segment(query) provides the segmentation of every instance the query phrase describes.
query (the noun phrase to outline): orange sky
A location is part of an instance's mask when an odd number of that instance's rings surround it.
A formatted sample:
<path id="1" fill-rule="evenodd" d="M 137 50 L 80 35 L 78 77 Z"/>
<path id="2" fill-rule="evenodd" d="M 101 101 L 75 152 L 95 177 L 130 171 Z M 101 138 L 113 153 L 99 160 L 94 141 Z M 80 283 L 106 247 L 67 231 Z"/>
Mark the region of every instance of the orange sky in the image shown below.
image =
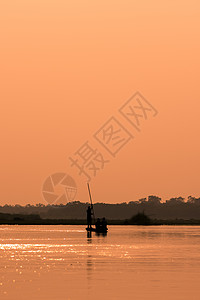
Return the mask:
<path id="1" fill-rule="evenodd" d="M 1 204 L 20 204 L 44 202 L 41 191 L 44 180 L 52 173 L 65 172 L 71 175 L 76 181 L 78 188 L 77 200 L 88 201 L 85 177 L 78 175 L 77 169 L 71 167 L 68 158 L 87 140 L 94 142 L 93 135 L 111 116 L 117 117 L 136 138 L 126 145 L 115 158 L 110 157 L 110 163 L 92 180 L 91 185 L 95 202 L 126 202 L 153 194 L 161 196 L 164 200 L 173 196 L 200 196 L 199 187 L 199 156 L 200 150 L 199 135 L 200 123 L 199 119 L 200 101 L 199 77 L 200 63 L 200 5 L 198 0 L 183 1 L 151 1 L 147 0 L 135 1 L 83 1 L 7 0 L 0 3 L 0 85 L 0 123 L 1 151 L 0 162 Z M 118 110 L 137 90 L 158 110 L 158 116 L 148 119 L 139 133 L 119 115 Z M 99 144 L 95 144 L 99 151 L 106 153 Z"/>

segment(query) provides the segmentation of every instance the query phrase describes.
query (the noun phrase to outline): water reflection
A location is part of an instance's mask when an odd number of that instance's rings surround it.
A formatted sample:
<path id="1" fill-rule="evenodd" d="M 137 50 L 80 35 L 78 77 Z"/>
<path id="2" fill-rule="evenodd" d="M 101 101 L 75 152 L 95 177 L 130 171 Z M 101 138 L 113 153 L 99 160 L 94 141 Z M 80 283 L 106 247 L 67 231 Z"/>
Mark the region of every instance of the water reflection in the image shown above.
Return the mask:
<path id="1" fill-rule="evenodd" d="M 101 233 L 96 232 L 95 235 L 99 237 L 102 236 L 102 237 L 106 237 L 107 236 L 107 232 Z"/>
<path id="2" fill-rule="evenodd" d="M 92 277 L 92 273 L 91 275 L 93 266 L 93 260 L 91 255 L 88 255 L 87 260 L 87 269 L 86 267 L 87 271 L 87 277 L 89 281 Z"/>
<path id="3" fill-rule="evenodd" d="M 135 226 L 111 226 L 107 236 L 93 234 L 90 238 L 86 238 L 85 228 L 81 226 L 12 226 L 5 228 L 0 226 L 0 256 L 1 260 L 0 273 L 0 299 L 44 299 L 93 299 L 105 298 L 110 299 L 132 299 L 132 295 L 137 299 L 181 299 L 198 299 L 198 280 L 200 273 L 200 227 L 172 226 L 139 227 Z M 126 295 L 122 294 L 125 289 Z"/>

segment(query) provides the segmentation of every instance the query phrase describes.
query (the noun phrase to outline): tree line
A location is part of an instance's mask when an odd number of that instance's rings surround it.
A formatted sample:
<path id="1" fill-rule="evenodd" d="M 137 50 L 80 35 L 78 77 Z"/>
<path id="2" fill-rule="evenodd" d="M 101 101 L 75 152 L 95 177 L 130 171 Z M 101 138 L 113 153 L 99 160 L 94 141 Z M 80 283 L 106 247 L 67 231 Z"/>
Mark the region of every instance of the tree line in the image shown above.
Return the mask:
<path id="1" fill-rule="evenodd" d="M 185 219 L 183 220 L 193 219 L 200 220 L 200 198 L 189 196 L 186 200 L 182 197 L 175 197 L 163 202 L 161 198 L 157 196 L 151 195 L 146 198 L 142 198 L 137 201 L 133 201 L 114 204 L 104 203 L 95 203 L 94 205 L 95 217 L 105 217 L 111 220 L 122 220 L 131 218 L 134 215 L 138 213 L 144 213 L 154 219 Z M 36 205 L 29 204 L 22 206 L 18 204 L 14 205 L 7 205 L 0 206 L 0 213 L 19 214 L 30 214 L 39 215 L 43 219 L 86 219 L 86 211 L 89 204 L 78 201 L 74 201 L 66 204 L 52 205 L 45 205 L 41 203 L 35 204 Z"/>

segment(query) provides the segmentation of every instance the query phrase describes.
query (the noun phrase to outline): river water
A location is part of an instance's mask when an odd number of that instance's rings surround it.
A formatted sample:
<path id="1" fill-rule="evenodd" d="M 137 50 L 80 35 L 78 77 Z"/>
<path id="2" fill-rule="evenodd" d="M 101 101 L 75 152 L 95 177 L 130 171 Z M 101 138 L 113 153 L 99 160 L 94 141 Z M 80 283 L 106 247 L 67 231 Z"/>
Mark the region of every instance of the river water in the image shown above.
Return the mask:
<path id="1" fill-rule="evenodd" d="M 87 238 L 85 226 L 0 226 L 0 299 L 33 299 L 37 300 L 44 299 L 48 300 L 91 299 L 167 299 L 173 300 L 186 299 L 200 299 L 200 227 L 192 226 L 154 226 L 150 227 L 138 226 L 109 226 L 108 236 L 97 236 L 93 234 L 92 238 Z"/>

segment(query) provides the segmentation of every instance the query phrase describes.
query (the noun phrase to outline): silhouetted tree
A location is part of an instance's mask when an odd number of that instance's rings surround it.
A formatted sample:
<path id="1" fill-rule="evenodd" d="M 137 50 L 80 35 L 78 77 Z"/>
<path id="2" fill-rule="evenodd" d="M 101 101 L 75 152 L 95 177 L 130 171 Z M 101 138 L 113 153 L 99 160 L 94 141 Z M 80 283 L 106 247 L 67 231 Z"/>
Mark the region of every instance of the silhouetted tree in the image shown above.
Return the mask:
<path id="1" fill-rule="evenodd" d="M 170 200 L 167 200 L 166 203 L 169 204 L 175 205 L 184 203 L 184 198 L 182 197 L 177 197 L 173 198 L 170 198 Z"/>
<path id="2" fill-rule="evenodd" d="M 157 196 L 150 195 L 149 197 L 148 195 L 148 203 L 156 204 L 160 204 L 161 200 L 162 199 Z"/>
<path id="3" fill-rule="evenodd" d="M 147 198 L 142 198 L 138 200 L 140 204 L 141 203 L 146 203 L 147 202 Z"/>
<path id="4" fill-rule="evenodd" d="M 150 225 L 151 223 L 151 219 L 143 212 L 144 213 L 139 213 L 134 216 L 129 220 L 128 219 L 128 223 L 126 224 L 135 225 Z"/>

